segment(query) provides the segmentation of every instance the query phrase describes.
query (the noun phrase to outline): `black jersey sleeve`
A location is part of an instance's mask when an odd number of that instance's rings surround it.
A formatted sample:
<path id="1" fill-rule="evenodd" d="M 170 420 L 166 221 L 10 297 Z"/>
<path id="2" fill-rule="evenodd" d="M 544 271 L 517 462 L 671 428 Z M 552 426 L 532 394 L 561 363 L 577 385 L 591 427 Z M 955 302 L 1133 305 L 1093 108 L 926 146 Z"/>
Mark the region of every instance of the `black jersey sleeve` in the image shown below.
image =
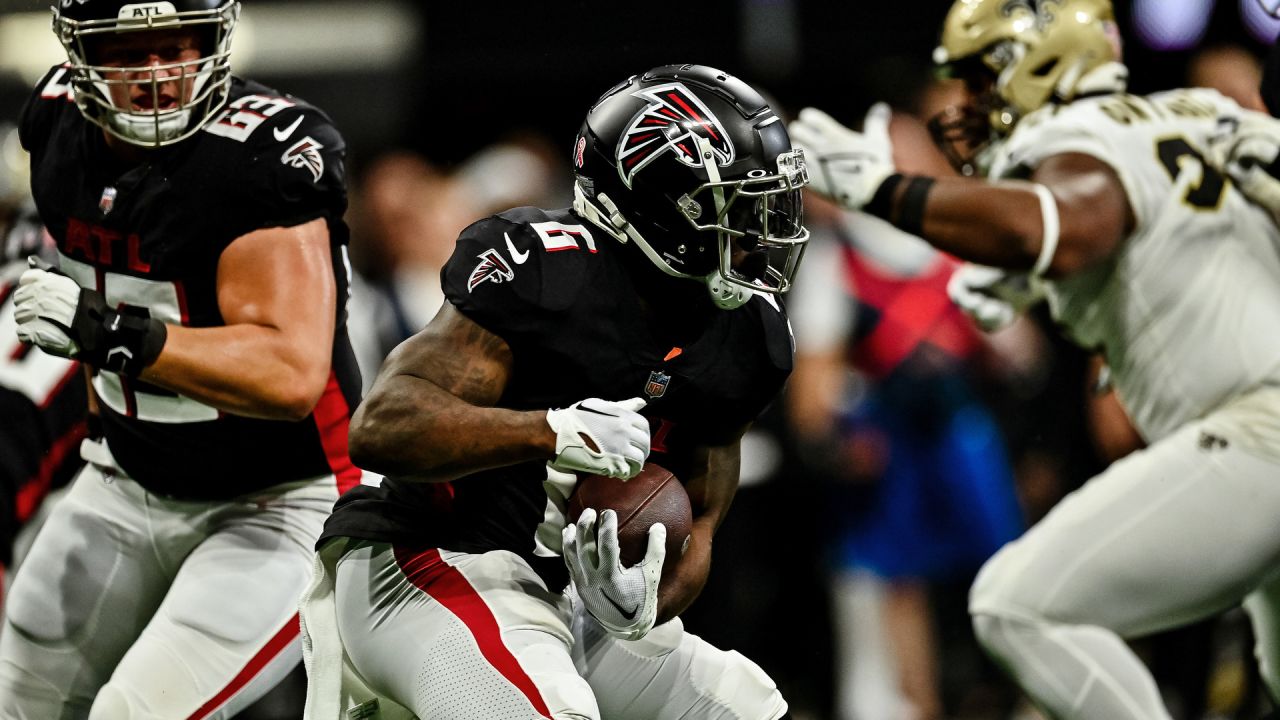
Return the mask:
<path id="1" fill-rule="evenodd" d="M 538 335 L 554 328 L 557 316 L 572 305 L 583 285 L 583 274 L 590 271 L 591 254 L 587 249 L 567 252 L 548 249 L 542 238 L 548 230 L 536 228 L 550 217 L 534 208 L 520 208 L 478 221 L 464 230 L 459 237 L 453 254 L 441 273 L 443 290 L 447 299 L 465 315 L 511 344 L 519 338 Z M 572 249 L 569 242 L 580 243 L 586 249 L 586 241 L 570 231 L 565 237 L 565 248 Z M 575 226 L 551 222 L 559 228 Z"/>
<path id="2" fill-rule="evenodd" d="M 19 137 L 22 147 L 29 152 L 33 152 L 45 145 L 54 125 L 55 114 L 62 106 L 71 103 L 70 88 L 65 83 L 67 68 L 61 65 L 52 67 L 35 87 L 22 109 L 19 121 Z"/>
<path id="3" fill-rule="evenodd" d="M 300 104 L 286 108 L 267 117 L 244 141 L 244 170 L 233 178 L 230 190 L 235 199 L 235 215 L 242 225 L 236 229 L 235 236 L 267 227 L 291 227 L 319 218 L 340 219 L 346 210 L 345 167 L 346 144 L 340 133 L 323 113 L 314 108 Z"/>

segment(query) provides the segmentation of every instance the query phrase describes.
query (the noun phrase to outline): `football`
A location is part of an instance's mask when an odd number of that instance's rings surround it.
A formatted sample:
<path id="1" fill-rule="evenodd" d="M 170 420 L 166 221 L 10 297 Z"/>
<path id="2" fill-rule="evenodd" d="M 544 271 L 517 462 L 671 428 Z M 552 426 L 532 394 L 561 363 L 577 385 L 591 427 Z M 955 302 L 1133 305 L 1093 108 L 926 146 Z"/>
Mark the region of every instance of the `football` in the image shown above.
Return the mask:
<path id="1" fill-rule="evenodd" d="M 629 567 L 643 559 L 647 545 L 649 528 L 656 523 L 662 523 L 667 531 L 665 571 L 674 565 L 687 547 L 691 532 L 692 514 L 689 498 L 683 485 L 671 472 L 650 462 L 634 477 L 626 481 L 601 475 L 582 475 L 569 499 L 568 509 L 570 522 L 575 522 L 586 507 L 594 508 L 598 512 L 612 508 L 618 515 L 618 532 L 622 564 Z"/>

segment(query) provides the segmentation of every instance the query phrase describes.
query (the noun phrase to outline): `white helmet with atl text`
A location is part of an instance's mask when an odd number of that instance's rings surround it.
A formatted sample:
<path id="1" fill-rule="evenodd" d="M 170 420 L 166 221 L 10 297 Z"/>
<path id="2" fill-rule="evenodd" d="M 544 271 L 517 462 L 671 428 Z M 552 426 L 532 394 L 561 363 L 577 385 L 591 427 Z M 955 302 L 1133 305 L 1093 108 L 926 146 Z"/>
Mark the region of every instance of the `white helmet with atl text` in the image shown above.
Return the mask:
<path id="1" fill-rule="evenodd" d="M 53 29 L 67 52 L 74 100 L 84 116 L 118 139 L 142 147 L 159 147 L 179 142 L 201 129 L 226 102 L 231 75 L 229 59 L 230 43 L 241 10 L 237 0 L 161 0 L 157 2 L 130 2 L 126 0 L 59 0 L 53 8 Z"/>

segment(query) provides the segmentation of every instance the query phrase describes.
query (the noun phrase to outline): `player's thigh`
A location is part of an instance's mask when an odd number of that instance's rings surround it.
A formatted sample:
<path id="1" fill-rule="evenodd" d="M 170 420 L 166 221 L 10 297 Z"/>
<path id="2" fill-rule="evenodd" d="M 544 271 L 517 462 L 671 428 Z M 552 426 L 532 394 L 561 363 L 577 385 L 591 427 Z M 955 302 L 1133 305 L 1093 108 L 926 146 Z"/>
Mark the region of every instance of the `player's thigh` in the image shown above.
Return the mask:
<path id="1" fill-rule="evenodd" d="M 64 499 L 54 507 L 16 576 L 5 604 L 5 629 L 0 634 L 0 696 L 23 695 L 13 684 L 54 686 L 73 698 L 84 696 L 91 698 L 148 622 L 168 587 L 170 576 L 156 559 L 138 487 L 128 480 L 107 481 L 95 466 L 85 467 Z"/>
<path id="2" fill-rule="evenodd" d="M 462 554 L 432 549 L 408 551 L 373 543 L 350 550 L 338 561 L 335 586 L 338 626 L 348 663 L 370 689 L 414 711 L 419 717 L 437 719 L 484 717 L 500 720 L 535 718 L 598 718 L 595 701 L 586 682 L 577 674 L 570 656 L 569 607 L 564 595 L 549 592 L 528 565 L 511 553 Z"/>
<path id="3" fill-rule="evenodd" d="M 1280 491 L 1280 465 L 1241 450 L 1237 444 L 1201 443 L 1202 426 L 1198 422 L 1122 460 L 1069 496 L 1022 538 L 1006 546 L 985 565 L 971 589 L 970 612 L 998 614 L 1063 623 L 1100 625 L 1130 637 L 1186 623 L 1232 606 L 1263 581 L 1280 557 Z"/>
<path id="4" fill-rule="evenodd" d="M 233 715 L 275 686 L 302 659 L 296 606 L 310 578 L 313 554 L 311 548 L 337 491 L 311 485 L 253 502 L 228 503 L 211 515 L 209 535 L 185 558 L 154 618 L 118 666 L 94 707 L 94 718 L 137 717 L 221 718 Z"/>
<path id="5" fill-rule="evenodd" d="M 574 658 L 580 672 L 592 686 L 603 718 L 645 718 L 653 720 L 675 720 L 693 717 L 709 720 L 770 720 L 783 716 L 788 706 L 773 681 L 759 666 L 736 651 L 724 651 L 685 631 L 679 617 L 656 627 L 640 640 L 628 641 L 610 636 L 580 604 L 576 604 L 573 618 Z"/>

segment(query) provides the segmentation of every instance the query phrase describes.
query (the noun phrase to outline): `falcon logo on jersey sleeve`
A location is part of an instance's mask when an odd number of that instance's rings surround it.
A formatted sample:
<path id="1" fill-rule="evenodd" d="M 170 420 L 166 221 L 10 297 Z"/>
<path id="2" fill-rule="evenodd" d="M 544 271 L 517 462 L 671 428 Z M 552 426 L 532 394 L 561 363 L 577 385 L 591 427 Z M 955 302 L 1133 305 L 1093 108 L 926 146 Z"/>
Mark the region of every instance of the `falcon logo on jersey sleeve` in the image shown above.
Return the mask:
<path id="1" fill-rule="evenodd" d="M 475 287 L 486 281 L 498 283 L 514 280 L 514 272 L 511 266 L 496 249 L 488 249 L 479 255 L 480 262 L 473 270 L 468 281 L 467 288 L 469 293 L 473 291 Z"/>
<path id="2" fill-rule="evenodd" d="M 281 157 L 281 162 L 289 166 L 310 171 L 315 181 L 320 182 L 324 169 L 323 156 L 319 153 L 323 146 L 308 135 L 303 138 L 289 148 Z"/>
<path id="3" fill-rule="evenodd" d="M 735 149 L 723 126 L 700 100 L 680 83 L 675 82 L 639 91 L 635 95 L 651 102 L 636 115 L 620 138 L 617 153 L 619 172 L 625 185 L 629 188 L 636 173 L 648 164 L 666 152 L 673 152 L 681 162 L 690 167 L 702 167 L 704 163 L 692 138 L 695 134 L 709 141 L 717 165 L 724 167 L 735 160 Z"/>

